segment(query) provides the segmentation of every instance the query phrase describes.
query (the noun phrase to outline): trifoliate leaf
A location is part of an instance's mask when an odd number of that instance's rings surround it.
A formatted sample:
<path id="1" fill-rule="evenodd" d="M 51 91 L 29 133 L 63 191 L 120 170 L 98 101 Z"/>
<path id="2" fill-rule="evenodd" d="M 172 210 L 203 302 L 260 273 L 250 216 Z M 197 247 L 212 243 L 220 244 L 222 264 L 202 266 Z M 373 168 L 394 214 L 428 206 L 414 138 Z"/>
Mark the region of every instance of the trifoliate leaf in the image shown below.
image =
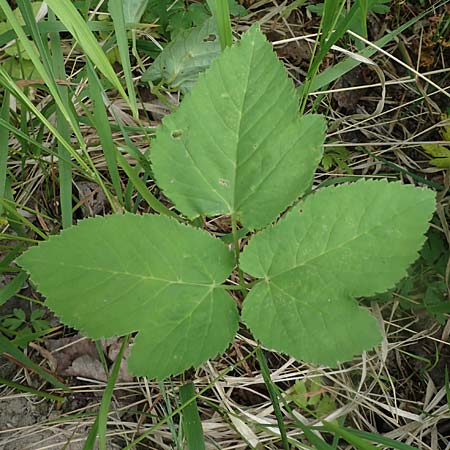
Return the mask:
<path id="1" fill-rule="evenodd" d="M 215 19 L 209 19 L 200 27 L 192 28 L 188 30 L 180 32 L 175 39 L 168 44 L 142 77 L 142 81 L 151 81 L 153 82 L 163 80 L 172 88 L 184 91 L 189 91 L 195 83 L 199 74 L 208 68 L 213 60 L 219 56 L 221 51 L 215 23 Z"/>
<path id="2" fill-rule="evenodd" d="M 176 112 L 166 117 L 157 132 L 151 151 L 154 172 L 159 185 L 180 211 L 191 219 L 203 214 L 210 215 L 226 214 L 235 216 L 246 228 L 260 228 L 274 220 L 278 215 L 309 187 L 314 171 L 321 157 L 326 123 L 320 115 L 307 115 L 300 118 L 298 114 L 298 98 L 292 82 L 264 36 L 257 27 L 252 27 L 235 46 L 226 49 L 204 74 L 200 76 L 198 82 Z"/>
<path id="3" fill-rule="evenodd" d="M 355 183 L 326 188 L 308 197 L 275 226 L 267 228 L 252 239 L 241 256 L 241 269 L 260 280 L 245 300 L 242 317 L 253 333 L 264 345 L 306 361 L 334 365 L 374 346 L 380 339 L 380 333 L 374 319 L 368 311 L 358 306 L 355 297 L 372 295 L 393 287 L 406 273 L 406 269 L 417 257 L 434 208 L 434 195 L 432 191 L 384 181 L 361 181 Z"/>
<path id="4" fill-rule="evenodd" d="M 46 304 L 68 325 L 76 328 L 86 335 L 96 339 L 139 331 L 129 359 L 129 368 L 134 374 L 160 378 L 179 373 L 191 366 L 196 366 L 223 351 L 233 338 L 238 326 L 238 315 L 233 299 L 219 286 L 233 269 L 233 257 L 225 245 L 204 231 L 188 227 L 166 217 L 151 215 L 140 216 L 127 214 L 85 220 L 29 250 L 18 259 L 18 264 L 31 273 L 31 278 L 47 300 Z"/>

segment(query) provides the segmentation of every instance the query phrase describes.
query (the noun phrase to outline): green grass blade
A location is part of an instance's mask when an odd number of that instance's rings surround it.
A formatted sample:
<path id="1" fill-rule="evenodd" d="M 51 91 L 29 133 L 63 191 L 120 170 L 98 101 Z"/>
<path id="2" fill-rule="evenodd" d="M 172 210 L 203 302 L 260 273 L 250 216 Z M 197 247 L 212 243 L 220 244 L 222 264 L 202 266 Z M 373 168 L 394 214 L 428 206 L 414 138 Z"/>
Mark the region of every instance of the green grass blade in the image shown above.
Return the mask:
<path id="1" fill-rule="evenodd" d="M 390 449 L 401 450 L 418 450 L 417 448 L 401 442 L 395 441 L 395 440 L 378 434 L 360 430 L 349 428 L 345 428 L 345 431 L 348 433 L 367 440 L 378 443 Z"/>
<path id="2" fill-rule="evenodd" d="M 269 393 L 269 394 L 277 421 L 278 426 L 280 433 L 283 446 L 284 450 L 289 450 L 290 448 L 286 432 L 286 428 L 284 423 L 284 419 L 281 410 L 278 400 L 278 396 L 277 389 L 271 379 L 269 370 L 265 356 L 262 350 L 258 346 L 257 352 L 257 356 L 263 378 Z"/>
<path id="3" fill-rule="evenodd" d="M 25 272 L 20 272 L 13 280 L 6 285 L 0 289 L 0 305 L 4 304 L 7 301 L 19 291 L 28 277 L 28 274 Z"/>
<path id="4" fill-rule="evenodd" d="M 286 398 L 281 396 L 280 398 L 286 410 L 289 414 L 291 418 L 297 426 L 302 431 L 309 442 L 313 445 L 316 450 L 335 450 L 336 445 L 332 446 L 323 441 L 323 440 L 312 431 L 313 427 L 303 424 L 294 414 L 292 409 L 286 400 Z"/>
<path id="5" fill-rule="evenodd" d="M 51 22 L 44 21 L 36 24 L 40 34 L 55 32 L 67 32 L 69 31 L 66 26 L 62 23 L 58 21 L 53 23 Z M 93 21 L 91 22 L 87 22 L 86 24 L 88 28 L 91 32 L 97 31 L 106 32 L 104 33 L 111 32 L 114 28 L 112 23 L 103 21 Z M 15 39 L 16 37 L 14 30 L 8 30 L 0 35 L 0 47 L 2 47 L 6 44 Z M 23 25 L 25 26 L 21 26 L 22 30 L 25 35 L 30 35 L 31 33 L 30 27 L 27 25 Z"/>
<path id="6" fill-rule="evenodd" d="M 88 81 L 89 79 L 90 94 L 94 107 L 92 118 L 91 118 L 94 126 L 97 131 L 100 140 L 107 165 L 116 194 L 118 197 L 120 202 L 122 203 L 123 196 L 120 176 L 118 171 L 116 155 L 118 151 L 114 143 L 106 109 L 103 100 L 103 88 L 98 77 L 93 68 L 90 62 L 88 62 L 87 67 Z"/>
<path id="7" fill-rule="evenodd" d="M 63 383 L 46 371 L 42 369 L 39 365 L 30 360 L 26 355 L 12 344 L 4 335 L 0 334 L 0 352 L 5 353 L 9 355 L 15 360 L 24 366 L 30 369 L 57 388 L 60 388 L 67 392 L 68 387 Z"/>
<path id="8" fill-rule="evenodd" d="M 13 217 L 17 219 L 18 223 L 23 223 L 27 227 L 31 229 L 43 239 L 45 240 L 47 239 L 47 235 L 21 214 L 16 210 L 16 206 L 15 202 L 10 202 L 5 198 L 0 197 L 0 204 L 3 208 L 6 211 Z"/>
<path id="9" fill-rule="evenodd" d="M 59 396 L 52 394 L 40 391 L 24 385 L 7 380 L 3 378 L 0 378 L 0 384 L 8 386 L 20 391 L 30 393 L 36 396 L 49 399 L 55 401 L 63 402 L 65 400 L 64 397 Z"/>
<path id="10" fill-rule="evenodd" d="M 89 432 L 85 442 L 83 446 L 83 450 L 94 450 L 97 438 L 98 430 L 98 417 L 97 415 L 96 419 Z"/>
<path id="11" fill-rule="evenodd" d="M 200 417 L 196 401 L 191 401 L 190 403 L 191 398 L 196 397 L 195 388 L 194 383 L 190 382 L 181 386 L 180 391 L 180 397 L 181 403 L 188 403 L 182 412 L 182 424 L 188 450 L 205 450 L 205 445 L 202 426 Z"/>
<path id="12" fill-rule="evenodd" d="M 359 6 L 359 14 L 361 25 L 361 29 L 363 32 L 362 36 L 366 38 L 367 38 L 367 17 L 368 13 L 369 1 L 367 0 L 356 0 L 356 4 L 360 5 Z"/>
<path id="13" fill-rule="evenodd" d="M 321 23 L 322 34 L 321 39 L 321 43 L 325 43 L 325 42 L 332 34 L 336 28 L 336 25 L 340 19 L 341 14 L 344 6 L 346 2 L 342 0 L 324 0 L 323 13 Z"/>
<path id="14" fill-rule="evenodd" d="M 325 442 L 312 431 L 312 428 L 306 425 L 299 421 L 296 417 L 292 415 L 294 419 L 295 423 L 303 432 L 308 441 L 313 445 L 316 450 L 333 450 L 337 446 L 333 447 Z M 338 441 L 338 438 L 335 439 Z"/>
<path id="15" fill-rule="evenodd" d="M 337 41 L 344 34 L 358 7 L 355 3 L 347 15 L 342 16 L 342 11 L 345 4 L 345 0 L 335 1 L 337 0 L 326 0 L 324 4 L 324 8 L 319 31 L 321 33 L 316 40 L 311 61 L 305 81 L 301 86 L 301 103 L 300 110 L 303 114 L 306 104 L 308 95 L 311 90 L 311 85 L 319 69 L 320 65 L 328 52 Z"/>
<path id="16" fill-rule="evenodd" d="M 20 140 L 27 142 L 33 146 L 37 150 L 41 153 L 43 152 L 47 152 L 51 155 L 55 156 L 57 159 L 58 155 L 54 152 L 52 150 L 45 147 L 39 142 L 37 140 L 21 131 L 19 128 L 15 127 L 1 117 L 1 112 L 0 115 L 0 134 L 4 129 L 16 136 Z M 70 164 L 70 160 L 66 159 L 66 162 Z M 7 91 L 7 92 L 9 96 L 9 91 Z"/>
<path id="17" fill-rule="evenodd" d="M 344 75 L 362 63 L 360 61 L 349 57 L 344 60 L 332 66 L 316 76 L 312 81 L 309 92 L 318 90 L 328 85 Z M 400 34 L 432 12 L 431 8 L 428 9 L 381 38 L 375 42 L 375 45 L 382 48 Z M 372 47 L 367 47 L 357 55 L 368 58 L 378 51 Z M 445 0 L 434 6 L 436 9 L 445 4 L 448 0 Z"/>
<path id="18" fill-rule="evenodd" d="M 71 227 L 73 221 L 72 212 L 72 171 L 70 162 L 70 155 L 66 148 L 58 140 L 58 164 L 59 176 L 60 198 L 60 204 L 62 219 L 62 224 L 63 228 Z M 51 61 L 53 65 L 53 71 L 58 79 L 65 79 L 64 57 L 63 56 L 60 37 L 58 32 L 50 33 L 50 44 L 52 56 Z M 66 142 L 69 142 L 70 138 L 69 124 L 67 122 L 62 111 L 58 108 L 56 112 L 56 118 L 57 128 Z M 62 100 L 69 110 L 68 100 L 69 101 L 67 86 L 62 85 L 58 87 Z M 56 19 L 52 11 L 49 11 L 49 20 L 55 22 Z"/>
<path id="19" fill-rule="evenodd" d="M 232 33 L 230 17 L 229 9 L 228 0 L 212 0 L 209 4 L 217 23 L 218 34 L 221 45 L 222 51 L 227 47 L 232 45 Z"/>
<path id="20" fill-rule="evenodd" d="M 30 100 L 15 83 L 10 76 L 0 64 L 0 84 L 18 99 L 20 99 L 25 105 L 42 123 L 61 144 L 78 163 L 85 172 L 87 177 L 94 179 L 101 187 L 112 206 L 114 206 L 114 202 L 111 198 L 109 191 L 105 187 L 103 180 L 90 159 L 89 160 L 90 165 L 88 165 L 78 153 L 73 149 L 71 145 L 52 124 L 45 116 Z M 86 155 L 86 145 L 82 139 L 81 147 Z M 86 158 L 90 158 L 88 154 Z M 66 119 L 66 114 L 63 115 Z"/>
<path id="21" fill-rule="evenodd" d="M 100 46 L 97 40 L 86 24 L 85 20 L 80 14 L 74 5 L 70 0 L 48 0 L 47 4 L 66 27 L 77 41 L 85 53 L 103 74 L 118 91 L 123 98 L 129 103 L 129 99 L 124 90 L 117 75 L 114 70 L 106 55 Z M 5 0 L 0 1 L 5 2 Z"/>
<path id="22" fill-rule="evenodd" d="M 91 175 L 92 170 L 72 147 L 52 124 L 30 100 L 15 83 L 10 76 L 0 64 L 0 84 L 19 100 L 43 123 L 57 140 L 63 145 L 73 158 L 75 158 L 82 168 Z M 59 92 L 56 93 L 59 100 L 58 105 L 62 111 L 66 109 L 59 96 Z M 70 115 L 64 114 L 65 118 L 70 120 Z M 4 0 L 0 0 L 1 4 Z"/>
<path id="23" fill-rule="evenodd" d="M 8 128 L 2 127 L 0 122 L 0 197 L 4 197 L 6 188 L 7 166 L 8 151 L 9 135 Z M 0 118 L 9 124 L 9 102 L 10 98 L 9 93 L 5 91 L 2 104 L 0 111 Z M 3 211 L 3 206 L 0 206 L 0 215 Z"/>
<path id="24" fill-rule="evenodd" d="M 181 221 L 181 218 L 177 214 L 170 210 L 163 204 L 149 191 L 147 187 L 135 171 L 129 164 L 122 154 L 118 153 L 117 154 L 118 161 L 121 167 L 134 185 L 137 191 L 148 204 L 151 208 L 163 215 L 175 218 L 176 220 Z"/>
<path id="25" fill-rule="evenodd" d="M 134 117 L 138 119 L 138 111 L 136 99 L 136 95 L 133 82 L 130 60 L 129 53 L 128 42 L 123 9 L 123 0 L 109 0 L 109 10 L 113 21 L 118 48 L 127 88 L 129 98 L 132 112 Z"/>
<path id="26" fill-rule="evenodd" d="M 63 113 L 66 119 L 71 125 L 77 136 L 78 141 L 82 144 L 83 140 L 78 125 L 70 113 L 66 108 L 61 98 L 60 97 L 54 77 L 48 72 L 41 61 L 41 57 L 33 45 L 31 41 L 29 41 L 15 15 L 6 0 L 0 0 L 0 6 L 6 17 L 8 22 L 14 30 L 26 52 L 29 56 L 39 74 L 44 82 L 47 86 L 53 98 Z M 1 78 L 4 78 L 5 72 L 3 68 L 0 79 L 1 84 L 5 84 Z"/>
<path id="27" fill-rule="evenodd" d="M 165 406 L 165 411 L 163 408 L 163 415 L 169 418 L 167 425 L 170 431 L 171 436 L 173 445 L 171 450 L 182 450 L 180 447 L 180 441 L 182 434 L 177 432 L 177 427 L 173 418 L 173 409 L 171 401 L 169 397 L 169 393 L 164 382 L 160 381 L 159 380 L 158 384 Z M 171 383 L 171 389 L 173 392 L 173 384 Z M 179 406 L 177 401 L 177 406 Z"/>
<path id="28" fill-rule="evenodd" d="M 364 439 L 351 433 L 345 428 L 341 427 L 334 423 L 330 422 L 322 421 L 323 427 L 327 430 L 341 437 L 350 444 L 354 446 L 357 450 L 378 450 L 378 448 L 368 442 Z"/>
<path id="29" fill-rule="evenodd" d="M 117 380 L 124 353 L 130 336 L 125 336 L 115 361 L 109 377 L 108 382 L 103 395 L 98 416 L 98 428 L 99 450 L 106 450 L 106 442 L 107 420 L 108 413 L 114 389 L 115 384 Z"/>
<path id="30" fill-rule="evenodd" d="M 55 78 L 50 63 L 51 60 L 47 45 L 43 41 L 42 37 L 37 26 L 36 19 L 33 12 L 30 1 L 26 0 L 18 0 L 17 2 L 25 24 L 29 27 L 32 39 L 37 48 L 44 66 L 50 76 L 53 76 L 53 80 Z"/>
<path id="31" fill-rule="evenodd" d="M 11 269 L 10 265 L 15 259 L 17 257 L 21 254 L 25 247 L 21 244 L 17 244 L 9 249 L 8 253 L 4 256 L 0 263 L 0 271 L 3 272 L 7 272 L 11 271 Z"/>

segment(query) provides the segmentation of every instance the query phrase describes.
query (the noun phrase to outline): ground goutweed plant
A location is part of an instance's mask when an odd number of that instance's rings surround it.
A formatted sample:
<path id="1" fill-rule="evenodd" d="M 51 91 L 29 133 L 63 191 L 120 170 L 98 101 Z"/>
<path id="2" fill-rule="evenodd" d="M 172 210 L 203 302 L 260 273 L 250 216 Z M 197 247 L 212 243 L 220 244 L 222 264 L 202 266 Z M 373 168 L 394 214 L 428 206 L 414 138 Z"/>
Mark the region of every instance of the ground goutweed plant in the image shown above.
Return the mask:
<path id="1" fill-rule="evenodd" d="M 233 46 L 226 49 L 200 78 L 177 111 L 165 118 L 151 147 L 151 161 L 156 182 L 180 213 L 179 219 L 162 215 L 116 215 L 87 219 L 25 252 L 18 260 L 63 322 L 96 339 L 137 332 L 128 361 L 132 373 L 161 379 L 198 365 L 224 351 L 233 339 L 241 319 L 263 345 L 312 363 L 333 365 L 371 348 L 381 340 L 379 326 L 368 310 L 359 306 L 356 298 L 370 296 L 395 286 L 417 256 L 434 209 L 434 194 L 429 190 L 384 180 L 362 180 L 309 192 L 315 168 L 321 159 L 325 130 L 325 118 L 314 114 L 300 116 L 298 92 L 258 27 L 254 26 Z M 234 247 L 194 225 L 194 218 L 226 215 L 231 218 Z M 239 289 L 246 295 L 241 314 L 229 291 Z M 250 240 L 240 254 L 237 243 L 243 228 Z M 226 281 L 235 268 L 240 278 L 239 286 Z"/>

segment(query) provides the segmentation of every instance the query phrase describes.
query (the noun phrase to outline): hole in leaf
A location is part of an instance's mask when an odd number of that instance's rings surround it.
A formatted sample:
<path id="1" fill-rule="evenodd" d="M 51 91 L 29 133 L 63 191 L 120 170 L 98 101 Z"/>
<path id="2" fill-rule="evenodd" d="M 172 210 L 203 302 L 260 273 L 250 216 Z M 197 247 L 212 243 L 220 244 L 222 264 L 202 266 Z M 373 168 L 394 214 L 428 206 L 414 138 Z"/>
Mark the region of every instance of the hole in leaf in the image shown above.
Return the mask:
<path id="1" fill-rule="evenodd" d="M 181 130 L 173 130 L 171 133 L 171 137 L 174 139 L 180 139 L 182 137 L 183 133 L 183 131 Z"/>
<path id="2" fill-rule="evenodd" d="M 204 42 L 212 42 L 216 41 L 217 37 L 217 36 L 213 34 L 210 34 L 204 38 L 203 41 Z"/>

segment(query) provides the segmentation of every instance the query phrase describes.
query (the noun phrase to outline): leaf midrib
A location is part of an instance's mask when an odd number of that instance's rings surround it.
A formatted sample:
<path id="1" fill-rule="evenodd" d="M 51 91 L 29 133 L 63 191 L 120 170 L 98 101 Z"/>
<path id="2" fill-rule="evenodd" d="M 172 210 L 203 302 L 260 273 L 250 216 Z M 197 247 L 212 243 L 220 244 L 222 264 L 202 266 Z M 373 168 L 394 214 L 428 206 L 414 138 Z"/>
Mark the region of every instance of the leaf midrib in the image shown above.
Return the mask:
<path id="1" fill-rule="evenodd" d="M 91 267 L 83 265 L 71 264 L 67 264 L 63 262 L 60 262 L 52 265 L 59 266 L 63 266 L 74 269 L 79 269 L 87 271 L 92 271 L 99 272 L 112 275 L 121 276 L 125 276 L 133 278 L 139 278 L 145 281 L 151 281 L 164 282 L 170 285 L 178 285 L 197 286 L 202 287 L 215 288 L 223 283 L 217 283 L 213 281 L 210 283 L 198 283 L 185 281 L 181 279 L 179 280 L 173 280 L 157 277 L 150 275 L 146 275 L 129 272 L 112 270 L 104 268 L 95 267 Z M 39 263 L 45 264 L 49 265 L 48 261 L 38 260 L 34 260 L 34 262 Z"/>
<path id="2" fill-rule="evenodd" d="M 236 196 L 237 192 L 237 173 L 239 165 L 238 163 L 239 159 L 240 142 L 241 130 L 243 119 L 244 106 L 245 106 L 247 99 L 249 82 L 250 78 L 252 63 L 254 56 L 256 44 L 256 40 L 252 40 L 254 45 L 251 45 L 251 56 L 249 59 L 249 63 L 247 66 L 247 70 L 245 84 L 244 93 L 240 107 L 239 111 L 239 117 L 237 129 L 236 133 L 235 154 L 235 159 L 233 179 L 233 184 L 232 207 L 233 211 L 230 212 L 230 214 L 234 220 L 237 220 L 236 213 L 237 213 L 236 208 L 237 200 Z"/>
<path id="3" fill-rule="evenodd" d="M 385 222 L 381 222 L 367 230 L 363 233 L 359 234 L 352 238 L 345 241 L 339 245 L 330 249 L 329 248 L 318 255 L 304 261 L 300 264 L 296 264 L 291 268 L 287 270 L 271 275 L 270 273 L 266 273 L 266 275 L 269 279 L 273 280 L 278 277 L 294 271 L 302 267 L 306 266 L 312 262 L 319 259 L 332 252 L 340 249 L 352 242 L 355 241 L 377 229 L 385 226 Z M 412 208 L 408 208 L 402 209 L 392 216 L 385 219 L 390 222 L 397 217 L 401 215 L 407 211 Z M 420 202 L 415 204 L 413 208 L 417 208 L 421 203 L 426 203 L 426 198 Z"/>

